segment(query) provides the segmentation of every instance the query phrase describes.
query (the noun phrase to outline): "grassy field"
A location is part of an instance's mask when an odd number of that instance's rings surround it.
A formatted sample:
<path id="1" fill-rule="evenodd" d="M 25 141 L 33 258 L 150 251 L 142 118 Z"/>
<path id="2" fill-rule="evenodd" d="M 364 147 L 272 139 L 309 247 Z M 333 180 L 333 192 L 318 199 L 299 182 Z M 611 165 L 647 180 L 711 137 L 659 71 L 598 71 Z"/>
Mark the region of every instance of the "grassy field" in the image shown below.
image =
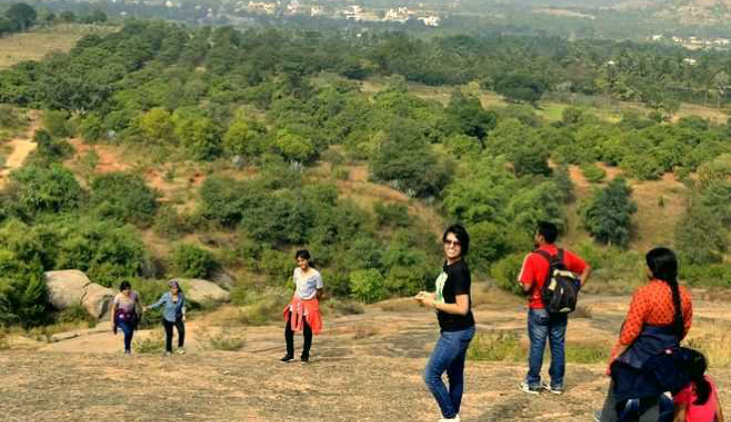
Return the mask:
<path id="1" fill-rule="evenodd" d="M 88 34 L 98 34 L 102 35 L 116 31 L 117 27 L 106 26 L 75 24 L 60 24 L 52 27 L 35 29 L 31 31 L 0 38 L 0 69 L 5 69 L 23 61 L 32 60 L 39 60 L 48 54 L 55 51 L 67 51 L 74 47 L 79 39 Z"/>

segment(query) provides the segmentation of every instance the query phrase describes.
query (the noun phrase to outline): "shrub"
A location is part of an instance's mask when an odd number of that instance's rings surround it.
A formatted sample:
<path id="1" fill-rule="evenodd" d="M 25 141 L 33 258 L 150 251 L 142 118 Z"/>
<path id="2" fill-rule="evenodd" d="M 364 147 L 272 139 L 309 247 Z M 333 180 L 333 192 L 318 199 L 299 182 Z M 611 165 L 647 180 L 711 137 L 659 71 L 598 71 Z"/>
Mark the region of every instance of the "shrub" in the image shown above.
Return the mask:
<path id="1" fill-rule="evenodd" d="M 165 345 L 165 341 L 162 334 L 161 330 L 155 330 L 150 337 L 142 339 L 138 338 L 133 341 L 132 347 L 135 353 L 144 354 L 150 354 L 161 353 L 164 349 Z"/>
<path id="2" fill-rule="evenodd" d="M 372 303 L 384 298 L 386 294 L 386 290 L 384 284 L 384 278 L 377 270 L 371 269 L 366 270 L 357 270 L 352 272 L 350 276 L 350 284 L 351 296 L 367 303 Z"/>
<path id="3" fill-rule="evenodd" d="M 71 131 L 67 123 L 69 115 L 67 111 L 61 110 L 44 110 L 41 118 L 43 126 L 53 137 L 60 137 L 62 138 L 71 136 Z"/>
<path id="4" fill-rule="evenodd" d="M 378 226 L 407 227 L 411 224 L 411 219 L 408 213 L 408 208 L 406 205 L 398 203 L 386 203 L 386 204 L 378 202 L 374 204 L 374 210 L 376 213 Z"/>
<path id="5" fill-rule="evenodd" d="M 25 211 L 31 214 L 42 212 L 50 212 L 57 213 L 74 209 L 78 206 L 82 198 L 83 191 L 71 172 L 58 164 L 54 164 L 49 167 L 31 166 L 21 168 L 11 174 L 12 183 L 15 197 Z"/>
<path id="6" fill-rule="evenodd" d="M 604 180 L 606 176 L 606 172 L 601 168 L 595 164 L 590 164 L 586 163 L 581 165 L 581 170 L 584 177 L 591 183 L 596 183 L 600 182 Z"/>
<path id="7" fill-rule="evenodd" d="M 56 316 L 56 321 L 60 323 L 86 322 L 89 326 L 89 327 L 93 327 L 99 321 L 95 318 L 89 314 L 87 310 L 82 305 L 76 304 L 60 312 Z"/>
<path id="8" fill-rule="evenodd" d="M 426 288 L 426 281 L 428 273 L 423 266 L 417 265 L 406 266 L 396 265 L 390 268 L 385 280 L 384 285 L 389 293 L 400 296 L 411 296 Z"/>
<path id="9" fill-rule="evenodd" d="M 491 275 L 494 279 L 497 286 L 518 295 L 522 295 L 523 292 L 522 288 L 518 282 L 518 277 L 523 261 L 525 254 L 523 253 L 514 253 L 503 258 L 499 261 L 491 266 L 490 271 Z"/>
<path id="10" fill-rule="evenodd" d="M 148 187 L 143 178 L 137 175 L 118 172 L 104 174 L 94 178 L 91 184 L 90 204 L 98 214 L 106 218 L 115 218 L 121 221 L 147 226 L 151 223 L 158 206 L 157 199 L 158 193 Z"/>
<path id="11" fill-rule="evenodd" d="M 0 249 L 0 300 L 0 325 L 20 325 L 25 329 L 49 323 L 50 307 L 48 296 L 48 291 L 43 270 L 39 262 L 29 262 L 19 261 L 15 254 L 5 249 Z"/>
<path id="12" fill-rule="evenodd" d="M 54 139 L 49 133 L 44 130 L 39 130 L 34 133 L 34 141 L 37 145 L 35 153 L 33 156 L 34 161 L 40 161 L 41 165 L 60 161 L 69 156 L 74 152 L 73 147 L 67 142 L 62 140 Z"/>
<path id="13" fill-rule="evenodd" d="M 58 254 L 53 268 L 74 268 L 86 272 L 91 280 L 107 287 L 115 285 L 123 278 L 134 277 L 140 275 L 149 262 L 146 248 L 136 232 L 131 228 L 127 226 L 120 227 L 110 223 L 91 220 L 71 220 L 60 222 L 50 227 L 60 240 L 58 246 Z"/>
<path id="14" fill-rule="evenodd" d="M 213 350 L 230 351 L 237 351 L 243 348 L 245 344 L 245 337 L 240 334 L 234 334 L 230 328 L 226 327 L 214 335 L 203 334 L 202 337 Z"/>
<path id="15" fill-rule="evenodd" d="M 177 239 L 188 230 L 187 229 L 184 219 L 179 216 L 175 208 L 170 205 L 163 205 L 158 210 L 154 220 L 153 229 L 159 235 L 169 239 Z"/>
<path id="16" fill-rule="evenodd" d="M 205 279 L 210 278 L 219 267 L 212 253 L 206 250 L 190 244 L 179 244 L 173 250 L 171 256 L 171 263 L 175 272 L 181 276 L 191 278 L 201 278 Z"/>

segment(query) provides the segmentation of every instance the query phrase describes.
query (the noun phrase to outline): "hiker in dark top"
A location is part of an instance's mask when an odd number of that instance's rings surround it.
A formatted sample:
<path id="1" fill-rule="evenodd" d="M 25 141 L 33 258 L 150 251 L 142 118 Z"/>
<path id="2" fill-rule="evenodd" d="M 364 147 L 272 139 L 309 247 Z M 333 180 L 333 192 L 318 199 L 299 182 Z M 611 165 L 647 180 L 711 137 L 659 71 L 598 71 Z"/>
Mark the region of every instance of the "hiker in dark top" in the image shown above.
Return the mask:
<path id="1" fill-rule="evenodd" d="M 136 330 L 140 319 L 137 308 L 142 306 L 137 292 L 132 290 L 130 282 L 124 280 L 120 286 L 120 292 L 114 298 L 111 310 L 112 325 L 115 336 L 119 328 L 124 334 L 124 340 L 125 356 L 131 355 L 131 346 L 134 330 Z"/>
<path id="2" fill-rule="evenodd" d="M 460 421 L 459 415 L 464 385 L 464 368 L 467 349 L 475 333 L 475 323 L 471 309 L 471 298 L 470 293 L 471 281 L 470 270 L 463 258 L 469 253 L 469 235 L 461 225 L 453 225 L 446 230 L 442 238 L 444 254 L 446 260 L 435 284 L 435 292 L 431 293 L 423 291 L 417 294 L 416 298 L 422 306 L 434 308 L 437 315 L 441 333 L 424 372 L 424 380 L 439 405 L 443 417 L 439 422 Z M 441 379 L 445 371 L 449 381 L 449 389 Z"/>
<path id="3" fill-rule="evenodd" d="M 660 403 L 666 391 L 677 392 L 689 382 L 678 369 L 683 367 L 684 352 L 678 346 L 690 329 L 692 317 L 691 293 L 677 282 L 678 262 L 674 253 L 668 248 L 655 248 L 646 255 L 648 283 L 638 288 L 634 294 L 617 343 L 611 351 L 607 373 L 611 378 L 609 391 L 602 410 L 598 417 L 601 422 L 614 422 L 627 419 L 623 416 L 631 406 L 635 406 L 633 420 L 641 422 L 657 422 L 660 418 Z"/>
<path id="4" fill-rule="evenodd" d="M 557 226 L 549 222 L 539 222 L 534 236 L 535 250 L 525 257 L 518 279 L 523 291 L 529 295 L 528 334 L 530 342 L 529 359 L 529 369 L 525 379 L 518 385 L 522 391 L 529 394 L 539 394 L 542 389 L 557 395 L 563 394 L 565 367 L 565 338 L 568 321 L 568 314 L 549 314 L 543 302 L 541 292 L 550 271 L 549 257 L 562 255 L 565 268 L 572 273 L 579 274 L 580 288 L 585 284 L 591 273 L 591 267 L 580 257 L 567 250 L 560 250 L 555 244 L 558 234 Z M 543 362 L 544 351 L 547 339 L 550 345 L 551 361 L 549 370 L 550 382 L 541 383 L 541 369 Z"/>

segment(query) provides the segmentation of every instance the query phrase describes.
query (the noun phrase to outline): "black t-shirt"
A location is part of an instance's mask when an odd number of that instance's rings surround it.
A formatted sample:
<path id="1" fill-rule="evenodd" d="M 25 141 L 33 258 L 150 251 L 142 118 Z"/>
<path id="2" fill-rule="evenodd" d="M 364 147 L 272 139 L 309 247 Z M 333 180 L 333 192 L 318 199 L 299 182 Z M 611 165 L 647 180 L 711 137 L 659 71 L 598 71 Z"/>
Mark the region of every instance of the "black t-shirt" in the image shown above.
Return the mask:
<path id="1" fill-rule="evenodd" d="M 468 314 L 464 315 L 451 314 L 438 310 L 437 313 L 439 324 L 442 331 L 457 331 L 466 329 L 475 325 L 474 318 L 471 309 L 471 297 L 470 293 L 471 283 L 470 271 L 467 264 L 461 260 L 451 265 L 445 263 L 440 279 L 446 277 L 442 291 L 442 295 L 445 303 L 452 304 L 456 303 L 456 296 L 468 294 L 469 306 Z M 439 297 L 439 278 L 437 281 L 437 292 L 436 297 Z"/>

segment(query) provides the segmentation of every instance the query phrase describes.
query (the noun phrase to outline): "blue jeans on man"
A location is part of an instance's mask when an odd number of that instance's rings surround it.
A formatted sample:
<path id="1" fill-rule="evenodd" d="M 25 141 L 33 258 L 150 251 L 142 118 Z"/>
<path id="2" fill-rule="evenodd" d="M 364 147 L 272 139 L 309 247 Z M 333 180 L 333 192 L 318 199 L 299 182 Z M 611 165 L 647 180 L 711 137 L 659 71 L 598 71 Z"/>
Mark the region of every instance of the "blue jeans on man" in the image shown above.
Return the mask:
<path id="1" fill-rule="evenodd" d="M 551 360 L 549 371 L 551 388 L 562 389 L 565 370 L 565 336 L 568 319 L 567 314 L 557 314 L 551 315 L 544 309 L 530 309 L 528 315 L 528 333 L 530 341 L 529 360 L 529 371 L 526 377 L 526 382 L 531 389 L 537 389 L 541 387 L 541 371 L 546 342 L 547 338 L 550 344 Z"/>
<path id="2" fill-rule="evenodd" d="M 437 401 L 444 418 L 449 419 L 453 418 L 459 413 L 464 385 L 464 368 L 467 350 L 470 342 L 475 334 L 475 326 L 458 331 L 443 331 L 432 353 L 424 373 L 424 381 Z M 441 377 L 446 370 L 449 382 L 449 390 L 445 385 Z"/>

